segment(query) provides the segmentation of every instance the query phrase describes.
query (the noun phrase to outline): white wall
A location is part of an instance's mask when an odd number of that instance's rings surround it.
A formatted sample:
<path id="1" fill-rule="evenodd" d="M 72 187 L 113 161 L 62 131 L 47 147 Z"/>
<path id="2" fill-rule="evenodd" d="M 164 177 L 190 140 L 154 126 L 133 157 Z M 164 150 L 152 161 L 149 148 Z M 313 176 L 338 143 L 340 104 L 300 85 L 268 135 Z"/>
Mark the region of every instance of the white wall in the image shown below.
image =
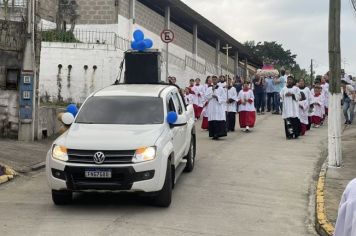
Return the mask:
<path id="1" fill-rule="evenodd" d="M 61 95 L 64 101 L 71 100 L 75 102 L 82 102 L 90 93 L 113 83 L 118 72 L 119 64 L 121 62 L 123 54 L 112 46 L 108 45 L 65 43 L 56 43 L 42 42 L 40 73 L 40 96 L 45 99 L 47 95 L 50 101 L 57 101 L 59 87 L 59 81 L 61 85 L 60 97 Z M 59 74 L 58 64 L 62 64 L 62 70 Z M 72 65 L 70 76 L 68 76 L 69 72 L 68 65 Z M 87 70 L 83 69 L 85 65 L 89 66 Z M 96 64 L 97 68 L 94 72 L 93 66 Z"/>
<path id="2" fill-rule="evenodd" d="M 123 51 L 116 49 L 112 46 L 108 45 L 65 43 L 42 42 L 40 73 L 40 83 L 39 87 L 42 100 L 53 102 L 58 101 L 58 94 L 62 97 L 64 102 L 75 102 L 80 103 L 92 92 L 112 84 L 118 75 L 119 65 L 123 58 Z M 201 74 L 187 67 L 184 68 L 173 65 L 169 65 L 169 73 L 177 77 L 178 85 L 182 87 L 187 86 L 189 78 L 198 78 L 205 79 L 206 74 Z M 162 63 L 162 80 L 164 77 L 166 64 Z M 68 78 L 69 71 L 68 65 L 72 65 L 71 73 Z M 59 73 L 58 64 L 62 65 L 61 73 Z M 97 69 L 94 73 L 93 66 L 97 65 Z M 84 65 L 89 66 L 85 72 Z"/>

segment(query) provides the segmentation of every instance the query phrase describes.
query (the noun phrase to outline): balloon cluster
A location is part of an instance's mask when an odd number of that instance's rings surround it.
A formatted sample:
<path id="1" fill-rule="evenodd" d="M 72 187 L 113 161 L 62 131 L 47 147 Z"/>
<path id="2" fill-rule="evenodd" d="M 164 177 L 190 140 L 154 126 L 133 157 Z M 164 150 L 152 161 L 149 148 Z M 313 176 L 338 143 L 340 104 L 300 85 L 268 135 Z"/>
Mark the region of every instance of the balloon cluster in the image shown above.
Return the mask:
<path id="1" fill-rule="evenodd" d="M 61 134 L 65 132 L 74 121 L 76 114 L 77 116 L 78 110 L 78 109 L 76 105 L 75 104 L 71 104 L 66 107 L 66 112 L 62 113 L 59 113 L 57 117 L 58 119 L 63 125 L 60 130 L 60 132 Z"/>
<path id="2" fill-rule="evenodd" d="M 151 39 L 147 38 L 145 40 L 144 35 L 144 33 L 140 30 L 138 29 L 134 31 L 133 36 L 134 40 L 131 43 L 131 48 L 135 50 L 141 51 L 145 51 L 144 50 L 152 47 L 153 46 L 153 42 Z"/>

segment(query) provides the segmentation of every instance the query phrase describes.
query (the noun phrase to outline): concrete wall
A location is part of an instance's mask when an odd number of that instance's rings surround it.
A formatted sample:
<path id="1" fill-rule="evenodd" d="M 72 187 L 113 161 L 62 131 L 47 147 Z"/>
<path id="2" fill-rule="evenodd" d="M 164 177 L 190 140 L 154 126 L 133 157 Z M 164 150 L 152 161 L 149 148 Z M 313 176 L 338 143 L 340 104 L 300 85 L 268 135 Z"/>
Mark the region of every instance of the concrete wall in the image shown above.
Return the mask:
<path id="1" fill-rule="evenodd" d="M 55 43 L 43 42 L 41 54 L 40 81 L 39 89 L 41 101 L 45 103 L 48 102 L 71 102 L 82 103 L 89 94 L 97 90 L 112 84 L 118 75 L 119 65 L 123 58 L 123 50 L 115 49 L 113 46 L 107 45 L 64 43 Z M 174 62 L 175 58 L 170 57 L 169 71 L 171 75 L 175 75 L 180 86 L 186 86 L 190 78 L 205 78 L 206 74 L 200 73 L 188 67 L 181 63 Z M 162 78 L 164 78 L 165 68 L 163 63 L 161 70 L 162 72 Z M 83 69 L 85 65 L 88 66 L 87 70 Z M 92 68 L 96 66 L 96 71 Z M 57 66 L 62 65 L 61 69 Z M 70 70 L 68 66 L 72 66 Z"/>
<path id="2" fill-rule="evenodd" d="M 0 90 L 0 136 L 5 137 L 11 137 L 16 138 L 17 136 L 19 119 L 18 116 L 18 91 L 14 90 Z"/>
<path id="3" fill-rule="evenodd" d="M 39 135 L 38 139 L 43 139 L 47 137 L 50 137 L 58 133 L 62 125 L 58 120 L 57 117 L 58 114 L 65 111 L 65 108 L 49 106 L 41 106 L 39 110 L 39 131 L 40 135 Z"/>
<path id="4" fill-rule="evenodd" d="M 79 13 L 80 17 L 77 22 L 79 24 L 112 24 L 117 22 L 118 8 L 118 2 L 115 0 L 76 0 L 76 1 L 79 6 Z"/>
<path id="5" fill-rule="evenodd" d="M 6 79 L 7 69 L 22 69 L 22 56 L 23 52 L 25 35 L 24 33 L 25 27 L 23 23 L 19 22 L 15 22 L 0 20 L 0 136 L 11 137 L 17 137 L 18 127 L 18 90 L 6 90 Z"/>
<path id="6" fill-rule="evenodd" d="M 42 19 L 43 19 L 54 22 L 56 21 L 56 17 L 58 9 L 58 0 L 38 0 L 37 4 L 38 12 Z"/>

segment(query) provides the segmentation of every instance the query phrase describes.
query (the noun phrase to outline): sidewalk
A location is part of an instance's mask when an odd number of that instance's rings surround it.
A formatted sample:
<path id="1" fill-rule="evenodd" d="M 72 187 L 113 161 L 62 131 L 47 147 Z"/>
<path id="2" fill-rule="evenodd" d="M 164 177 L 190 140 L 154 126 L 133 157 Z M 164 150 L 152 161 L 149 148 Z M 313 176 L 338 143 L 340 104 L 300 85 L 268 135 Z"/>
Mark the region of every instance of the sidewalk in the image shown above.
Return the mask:
<path id="1" fill-rule="evenodd" d="M 48 139 L 36 142 L 22 142 L 14 140 L 8 139 L 0 139 L 0 164 L 6 165 L 11 167 L 17 172 L 21 173 L 25 173 L 30 171 L 38 165 L 37 168 L 42 167 L 41 163 L 45 161 L 46 154 L 50 147 L 52 143 L 53 139 Z"/>
<path id="2" fill-rule="evenodd" d="M 342 139 L 342 147 L 343 163 L 341 168 L 336 168 L 328 167 L 326 174 L 325 181 L 324 191 L 325 201 L 325 206 L 326 216 L 329 221 L 332 225 L 335 225 L 337 217 L 339 203 L 344 190 L 346 186 L 352 179 L 356 178 L 356 129 L 356 125 L 351 125 L 346 128 L 343 134 Z"/>

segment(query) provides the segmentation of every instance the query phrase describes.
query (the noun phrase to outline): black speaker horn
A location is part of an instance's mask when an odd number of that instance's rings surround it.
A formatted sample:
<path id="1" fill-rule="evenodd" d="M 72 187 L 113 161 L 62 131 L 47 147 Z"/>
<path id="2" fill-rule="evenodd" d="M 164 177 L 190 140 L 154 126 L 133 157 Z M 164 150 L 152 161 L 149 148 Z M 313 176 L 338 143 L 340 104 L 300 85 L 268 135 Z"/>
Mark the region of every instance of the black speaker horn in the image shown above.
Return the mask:
<path id="1" fill-rule="evenodd" d="M 146 50 L 142 52 L 130 50 L 125 52 L 125 84 L 158 84 L 162 83 L 161 78 L 161 53 L 157 50 Z"/>

